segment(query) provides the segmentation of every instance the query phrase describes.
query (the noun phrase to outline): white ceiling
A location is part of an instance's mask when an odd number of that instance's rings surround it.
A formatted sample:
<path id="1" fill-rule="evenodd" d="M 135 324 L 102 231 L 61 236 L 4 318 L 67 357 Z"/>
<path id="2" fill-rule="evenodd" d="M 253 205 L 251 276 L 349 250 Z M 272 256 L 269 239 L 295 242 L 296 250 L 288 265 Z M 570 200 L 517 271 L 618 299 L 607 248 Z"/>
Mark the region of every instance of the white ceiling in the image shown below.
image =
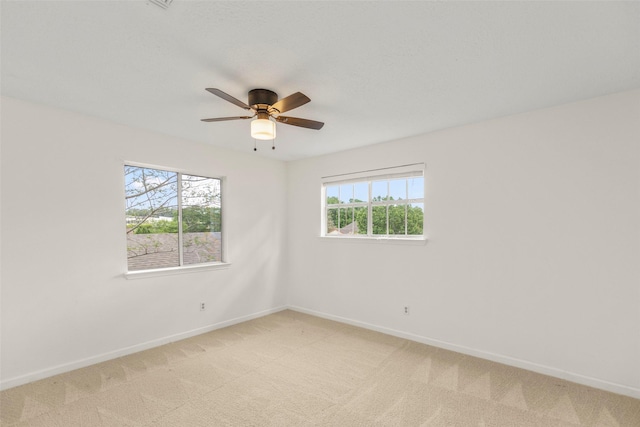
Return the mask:
<path id="1" fill-rule="evenodd" d="M 243 115 L 245 111 L 205 91 L 206 87 L 216 87 L 246 102 L 248 89 L 269 88 L 284 97 L 300 90 L 313 101 L 286 114 L 325 122 L 325 127 L 319 131 L 278 124 L 277 150 L 271 151 L 269 142 L 258 143 L 258 155 L 288 160 L 329 153 L 601 95 L 640 87 L 640 2 L 492 2 L 306 1 L 262 2 L 174 0 L 167 10 L 143 1 L 1 1 L 1 87 L 3 95 L 38 102 L 115 121 L 124 124 L 247 152 L 253 150 L 248 121 L 202 123 L 200 118 Z"/>

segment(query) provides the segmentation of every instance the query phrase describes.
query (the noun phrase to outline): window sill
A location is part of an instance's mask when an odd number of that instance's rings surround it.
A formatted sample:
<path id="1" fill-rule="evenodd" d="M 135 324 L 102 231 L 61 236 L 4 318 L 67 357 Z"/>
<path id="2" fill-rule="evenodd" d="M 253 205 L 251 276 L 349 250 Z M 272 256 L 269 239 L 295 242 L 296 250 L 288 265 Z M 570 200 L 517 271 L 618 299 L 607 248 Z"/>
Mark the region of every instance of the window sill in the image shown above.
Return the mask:
<path id="1" fill-rule="evenodd" d="M 217 263 L 193 265 L 167 268 L 132 271 L 124 273 L 124 277 L 129 280 L 163 276 L 180 274 L 213 270 L 227 269 L 232 263 Z"/>
<path id="2" fill-rule="evenodd" d="M 385 244 L 415 245 L 426 245 L 428 239 L 426 236 L 422 236 L 413 238 L 401 237 L 368 237 L 370 236 L 362 237 L 353 237 L 331 236 L 319 236 L 319 238 L 326 241 L 333 240 L 344 242 L 362 243 Z"/>

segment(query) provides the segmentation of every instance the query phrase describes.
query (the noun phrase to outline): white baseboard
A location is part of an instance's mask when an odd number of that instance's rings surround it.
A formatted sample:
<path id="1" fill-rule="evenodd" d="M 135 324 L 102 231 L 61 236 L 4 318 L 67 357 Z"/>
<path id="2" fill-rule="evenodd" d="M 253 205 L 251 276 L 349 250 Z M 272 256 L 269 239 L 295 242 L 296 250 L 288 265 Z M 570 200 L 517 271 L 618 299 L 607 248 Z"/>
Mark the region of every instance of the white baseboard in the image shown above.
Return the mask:
<path id="1" fill-rule="evenodd" d="M 528 370 L 623 395 L 640 399 L 640 389 L 595 378 L 527 361 L 463 346 L 406 332 L 400 331 L 339 316 L 295 306 L 280 306 L 188 331 L 83 359 L 34 372 L 5 380 L 0 383 L 0 390 L 3 390 L 113 359 L 198 335 L 278 312 L 287 309 L 371 330 L 429 345 Z"/>
<path id="2" fill-rule="evenodd" d="M 640 389 L 595 378 L 511 357 L 475 349 L 410 333 L 392 329 L 330 314 L 295 306 L 286 307 L 291 310 L 375 331 L 425 344 L 473 356 L 511 366 L 566 380 L 576 383 L 635 398 L 640 399 Z"/>
<path id="3" fill-rule="evenodd" d="M 74 370 L 138 352 L 205 333 L 278 312 L 289 308 L 285 306 L 281 306 L 228 320 L 188 331 L 156 339 L 132 346 L 105 353 L 49 368 L 5 380 L 0 383 L 0 390 L 3 390 Z"/>

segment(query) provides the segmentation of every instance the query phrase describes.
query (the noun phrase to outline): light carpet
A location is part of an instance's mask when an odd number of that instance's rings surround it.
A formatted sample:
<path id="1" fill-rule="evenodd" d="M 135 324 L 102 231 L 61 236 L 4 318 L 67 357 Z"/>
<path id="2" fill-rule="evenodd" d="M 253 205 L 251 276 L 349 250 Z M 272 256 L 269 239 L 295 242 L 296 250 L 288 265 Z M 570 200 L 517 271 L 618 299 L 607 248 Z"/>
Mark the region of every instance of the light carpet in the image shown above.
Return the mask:
<path id="1" fill-rule="evenodd" d="M 550 377 L 363 329 L 287 310 L 191 338 L 0 392 L 0 426 L 92 427 L 115 426 L 191 427 L 206 426 L 618 426 L 640 426 L 640 400 L 622 396 Z"/>

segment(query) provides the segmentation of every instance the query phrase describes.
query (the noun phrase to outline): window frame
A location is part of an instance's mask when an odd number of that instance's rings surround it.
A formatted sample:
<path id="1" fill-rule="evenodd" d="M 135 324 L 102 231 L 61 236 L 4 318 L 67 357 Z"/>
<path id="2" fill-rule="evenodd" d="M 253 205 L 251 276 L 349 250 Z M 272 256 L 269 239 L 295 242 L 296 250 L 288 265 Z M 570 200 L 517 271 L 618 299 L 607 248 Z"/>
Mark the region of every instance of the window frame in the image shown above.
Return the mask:
<path id="1" fill-rule="evenodd" d="M 226 190 L 226 176 L 216 176 L 206 173 L 202 173 L 170 167 L 131 161 L 123 161 L 121 172 L 126 166 L 142 168 L 153 169 L 177 174 L 177 189 L 178 215 L 179 223 L 178 230 L 179 266 L 164 267 L 140 270 L 129 270 L 127 250 L 126 232 L 125 235 L 125 247 L 124 256 L 125 268 L 124 277 L 127 279 L 136 279 L 196 272 L 202 271 L 226 269 L 231 265 L 227 257 L 226 218 L 227 218 L 225 204 L 223 201 Z M 182 220 L 182 175 L 194 176 L 202 178 L 219 180 L 220 184 L 220 227 L 221 243 L 220 252 L 221 260 L 216 262 L 210 262 L 194 264 L 184 264 L 183 251 L 182 245 L 183 241 Z M 121 188 L 124 190 L 126 185 L 124 178 L 126 175 L 122 174 Z M 123 194 L 124 207 L 126 211 L 126 194 Z"/>
<path id="2" fill-rule="evenodd" d="M 426 230 L 425 199 L 425 163 L 420 163 L 376 169 L 366 171 L 321 177 L 321 222 L 320 237 L 330 240 L 377 241 L 416 242 L 427 242 Z M 329 209 L 367 207 L 367 234 L 327 234 L 328 213 Z M 366 183 L 368 187 L 368 197 L 367 202 L 340 203 L 340 185 Z M 405 205 L 405 234 L 389 234 L 389 209 L 391 205 Z M 422 204 L 423 217 L 422 234 L 416 235 L 408 235 L 407 207 L 418 203 Z M 386 206 L 386 234 L 373 234 L 373 210 L 374 206 Z M 390 200 L 390 181 L 395 179 L 405 179 L 406 191 L 406 199 Z M 423 198 L 408 198 L 409 194 L 408 184 L 409 179 L 420 177 L 423 181 Z M 387 180 L 387 199 L 373 201 L 373 182 Z M 338 186 L 338 204 L 327 204 L 327 187 Z"/>

